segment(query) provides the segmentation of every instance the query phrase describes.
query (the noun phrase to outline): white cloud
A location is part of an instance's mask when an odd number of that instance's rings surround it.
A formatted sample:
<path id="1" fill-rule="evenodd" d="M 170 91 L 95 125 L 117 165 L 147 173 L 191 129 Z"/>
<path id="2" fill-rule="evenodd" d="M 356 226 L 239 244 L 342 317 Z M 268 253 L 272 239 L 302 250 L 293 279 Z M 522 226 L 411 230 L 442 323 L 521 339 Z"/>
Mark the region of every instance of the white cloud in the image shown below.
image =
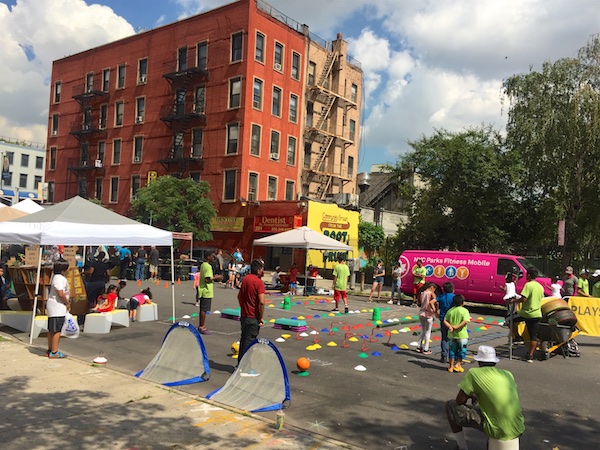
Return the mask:
<path id="1" fill-rule="evenodd" d="M 82 0 L 19 0 L 17 4 L 10 9 L 4 4 L 0 4 L 0 54 L 0 99 L 0 134 L 45 143 L 48 117 L 49 85 L 52 61 L 132 34 L 134 30 L 125 20 L 114 14 L 109 7 L 98 5 L 89 6 Z"/>

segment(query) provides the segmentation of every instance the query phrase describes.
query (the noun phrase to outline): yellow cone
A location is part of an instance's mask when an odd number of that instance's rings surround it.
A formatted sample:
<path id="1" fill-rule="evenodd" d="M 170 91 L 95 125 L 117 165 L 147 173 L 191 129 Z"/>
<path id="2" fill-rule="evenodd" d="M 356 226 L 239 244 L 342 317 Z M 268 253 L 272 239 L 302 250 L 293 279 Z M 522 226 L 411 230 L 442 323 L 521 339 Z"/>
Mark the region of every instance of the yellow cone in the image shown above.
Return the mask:
<path id="1" fill-rule="evenodd" d="M 331 341 L 327 343 L 327 346 L 331 347 L 335 347 L 338 345 L 333 341 Z"/>

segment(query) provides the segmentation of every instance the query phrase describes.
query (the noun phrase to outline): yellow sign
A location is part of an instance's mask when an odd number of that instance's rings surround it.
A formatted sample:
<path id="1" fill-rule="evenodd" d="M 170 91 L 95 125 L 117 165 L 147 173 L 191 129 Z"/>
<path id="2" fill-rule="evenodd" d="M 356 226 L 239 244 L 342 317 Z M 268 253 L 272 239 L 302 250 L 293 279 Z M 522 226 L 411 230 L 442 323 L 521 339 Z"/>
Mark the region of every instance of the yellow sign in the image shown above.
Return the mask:
<path id="1" fill-rule="evenodd" d="M 152 181 L 156 180 L 157 176 L 157 172 L 155 171 L 149 171 L 147 177 L 147 184 L 150 185 Z"/>
<path id="2" fill-rule="evenodd" d="M 592 336 L 600 336 L 600 298 L 573 296 L 575 297 L 569 297 L 568 303 L 571 309 L 577 317 L 577 328 L 583 333 Z"/>
<path id="3" fill-rule="evenodd" d="M 211 231 L 234 232 L 243 232 L 244 226 L 244 217 L 229 217 L 219 216 L 211 219 L 210 228 Z"/>
<path id="4" fill-rule="evenodd" d="M 309 201 L 307 226 L 349 246 L 354 247 L 353 255 L 346 252 L 342 252 L 346 258 L 354 258 L 358 257 L 358 234 L 359 212 L 346 210 L 335 204 L 326 204 L 318 202 Z M 324 267 L 323 256 L 324 252 L 317 250 L 308 250 L 307 264 L 311 264 L 318 267 Z M 327 262 L 332 262 L 337 261 L 338 252 L 330 251 L 327 255 Z"/>

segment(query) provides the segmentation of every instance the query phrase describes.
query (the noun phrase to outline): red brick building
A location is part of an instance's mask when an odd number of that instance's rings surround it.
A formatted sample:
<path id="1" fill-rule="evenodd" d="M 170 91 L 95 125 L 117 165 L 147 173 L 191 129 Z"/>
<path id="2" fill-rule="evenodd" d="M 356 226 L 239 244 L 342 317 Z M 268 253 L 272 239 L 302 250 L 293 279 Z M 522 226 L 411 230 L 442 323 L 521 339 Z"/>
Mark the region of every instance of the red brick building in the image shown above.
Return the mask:
<path id="1" fill-rule="evenodd" d="M 296 201 L 302 196 L 319 199 L 343 195 L 355 196 L 362 76 L 359 63 L 346 55 L 346 44 L 341 37 L 329 44 L 308 32 L 308 28 L 288 18 L 260 0 L 241 0 L 202 14 L 55 61 L 52 72 L 46 176 L 50 202 L 59 202 L 75 195 L 98 199 L 119 213 L 126 214 L 136 191 L 154 177 L 167 174 L 207 181 L 220 218 L 238 217 L 249 219 L 248 203 L 256 212 L 258 205 L 269 216 L 269 205 L 273 206 L 273 214 L 281 214 L 281 201 L 293 207 L 286 215 L 296 215 Z"/>

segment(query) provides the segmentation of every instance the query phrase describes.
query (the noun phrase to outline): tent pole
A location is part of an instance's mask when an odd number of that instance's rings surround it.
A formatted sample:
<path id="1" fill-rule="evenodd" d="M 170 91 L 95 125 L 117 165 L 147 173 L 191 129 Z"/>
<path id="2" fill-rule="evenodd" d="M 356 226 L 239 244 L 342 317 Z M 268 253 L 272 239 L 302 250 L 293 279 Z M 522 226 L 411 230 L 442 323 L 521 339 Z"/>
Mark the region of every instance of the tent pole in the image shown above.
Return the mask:
<path id="1" fill-rule="evenodd" d="M 172 244 L 170 248 L 171 264 L 171 283 L 172 305 L 172 322 L 174 323 L 176 322 L 175 307 L 175 297 L 174 276 L 174 253 L 173 246 Z"/>
<path id="2" fill-rule="evenodd" d="M 38 258 L 38 263 L 36 280 L 34 294 L 34 299 L 32 315 L 31 323 L 30 334 L 29 344 L 32 345 L 33 337 L 33 333 L 37 308 L 37 300 L 38 296 L 39 284 L 41 269 L 42 245 L 38 245 L 39 249 Z"/>

